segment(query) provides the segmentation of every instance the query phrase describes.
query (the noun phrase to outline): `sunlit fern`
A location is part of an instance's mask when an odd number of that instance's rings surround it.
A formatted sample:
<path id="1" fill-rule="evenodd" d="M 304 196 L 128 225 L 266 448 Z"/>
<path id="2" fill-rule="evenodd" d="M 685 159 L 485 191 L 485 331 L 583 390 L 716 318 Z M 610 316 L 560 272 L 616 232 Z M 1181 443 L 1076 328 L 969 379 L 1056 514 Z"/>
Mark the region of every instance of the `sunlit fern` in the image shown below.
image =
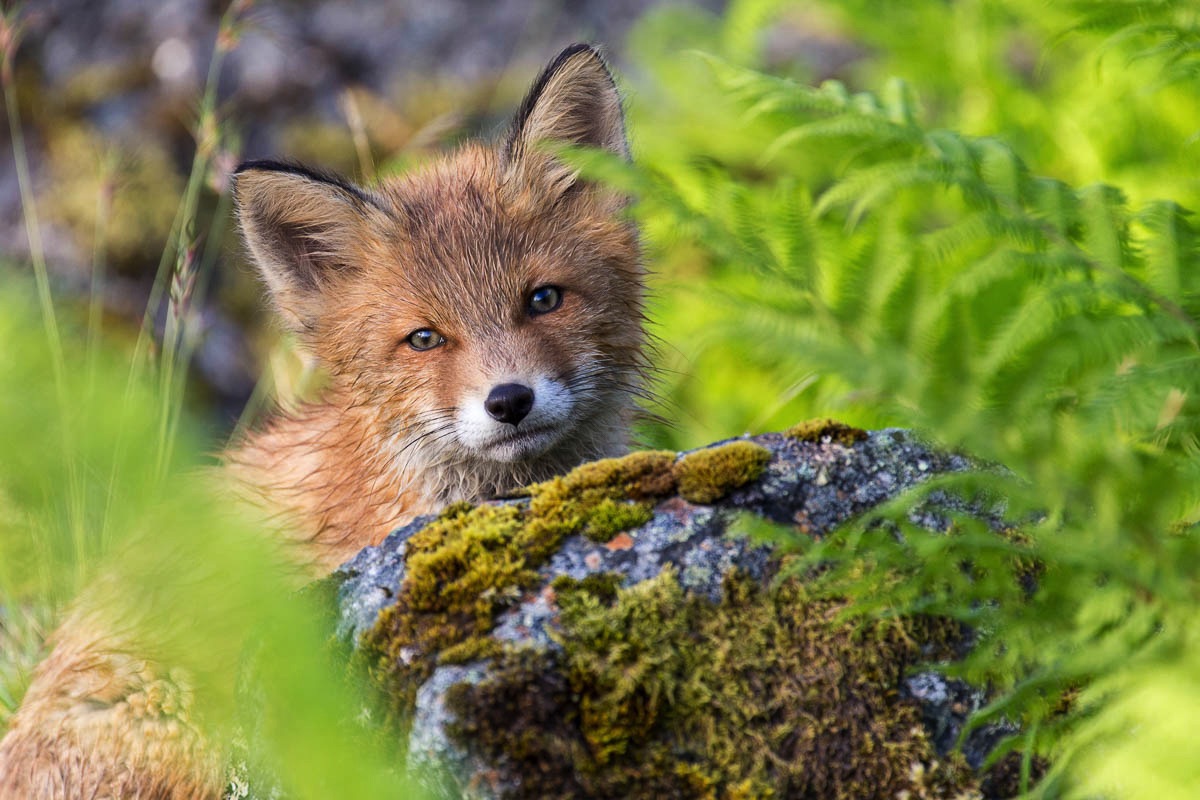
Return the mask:
<path id="1" fill-rule="evenodd" d="M 877 95 L 830 82 L 814 88 L 707 56 L 722 88 L 741 103 L 746 120 L 769 121 L 776 131 L 755 175 L 706 160 L 684 176 L 646 164 L 636 171 L 591 161 L 589 168 L 638 191 L 644 217 L 694 239 L 720 269 L 754 275 L 755 283 L 731 291 L 729 333 L 790 374 L 814 373 L 841 391 L 846 407 L 871 405 L 875 417 L 915 428 L 943 443 L 1008 468 L 943 479 L 864 517 L 817 546 L 791 537 L 825 572 L 827 590 L 857 597 L 860 612 L 937 612 L 963 620 L 977 631 L 977 647 L 956 670 L 998 691 L 979 721 L 1003 714 L 1021 721 L 1027 733 L 1010 743 L 1055 759 L 1038 793 L 1082 796 L 1113 785 L 1099 782 L 1098 755 L 1142 752 L 1142 740 L 1120 738 L 1136 726 L 1150 724 L 1133 702 L 1152 677 L 1187 675 L 1200 658 L 1193 625 L 1200 554 L 1193 528 L 1200 514 L 1196 453 L 1200 434 L 1200 253 L 1192 214 L 1170 199 L 1131 209 L 1118 186 L 1076 186 L 1035 174 L 1001 138 L 975 137 L 925 124 L 912 88 L 895 79 Z M 909 522 L 910 510 L 933 490 L 951 489 L 1002 507 L 1013 528 L 1004 534 L 968 515 L 951 515 L 949 533 L 931 534 Z M 810 149 L 837 179 L 808 184 L 785 167 Z M 1185 792 L 1197 752 L 1182 753 L 1164 774 L 1167 788 Z M 1181 711 L 1200 706 L 1199 688 L 1178 698 Z M 1167 73 L 1183 61 L 1161 47 Z"/>

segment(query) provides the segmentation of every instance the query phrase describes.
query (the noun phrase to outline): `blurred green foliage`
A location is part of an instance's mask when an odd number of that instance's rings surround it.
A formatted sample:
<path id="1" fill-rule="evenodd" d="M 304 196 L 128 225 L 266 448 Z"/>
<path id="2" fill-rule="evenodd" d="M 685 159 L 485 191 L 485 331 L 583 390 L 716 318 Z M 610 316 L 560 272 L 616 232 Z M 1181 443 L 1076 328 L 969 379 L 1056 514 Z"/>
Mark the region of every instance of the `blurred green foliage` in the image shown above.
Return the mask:
<path id="1" fill-rule="evenodd" d="M 182 740 L 193 727 L 228 765 L 231 797 L 273 796 L 276 786 L 295 797 L 423 796 L 395 767 L 395 747 L 355 718 L 367 714 L 373 700 L 330 645 L 328 598 L 297 590 L 312 577 L 297 565 L 295 556 L 245 504 L 231 502 L 231 488 L 215 467 L 212 441 L 184 409 L 186 377 L 197 342 L 196 300 L 206 286 L 228 216 L 227 193 L 206 213 L 203 185 L 211 184 L 232 134 L 216 115 L 216 77 L 247 3 L 238 2 L 226 12 L 195 124 L 196 150 L 185 186 L 166 177 L 153 182 L 154 153 L 124 165 L 102 156 L 99 182 L 88 185 L 85 151 L 97 145 L 84 134 L 68 131 L 79 174 L 63 174 L 52 157 L 50 172 L 73 195 L 93 193 L 94 269 L 87 308 L 54 298 L 39 227 L 39 210 L 56 204 L 35 201 L 10 58 L 19 41 L 18 8 L 0 14 L 0 71 L 32 270 L 0 263 L 0 442 L 5 443 L 0 465 L 0 732 L 18 708 L 54 621 L 69 617 L 101 677 L 110 658 L 143 657 L 178 696 L 176 735 Z M 104 327 L 101 290 L 118 242 L 144 248 L 144 237 L 155 238 L 159 266 L 136 339 Z M 113 194 L 112 182 L 122 170 L 124 187 L 154 207 L 149 217 Z M 79 704 L 95 703 L 93 725 L 122 712 L 123 703 L 80 696 Z M 89 213 L 85 206 L 65 204 L 66 215 Z M 195 229 L 203 222 L 208 234 L 202 246 Z"/>
<path id="2" fill-rule="evenodd" d="M 858 613 L 934 612 L 970 623 L 977 635 L 973 651 L 951 670 L 997 692 L 975 722 L 1003 716 L 1020 722 L 1026 732 L 1006 745 L 1050 759 L 1051 771 L 1031 792 L 1038 797 L 1192 798 L 1200 784 L 1200 753 L 1184 731 L 1200 709 L 1197 608 L 1200 410 L 1200 251 L 1192 208 L 1200 197 L 1194 146 L 1200 130 L 1200 7 L 1182 2 L 989 0 L 788 4 L 749 0 L 734 3 L 723 20 L 676 11 L 646 23 L 636 47 L 647 74 L 633 84 L 638 168 L 585 156 L 588 170 L 633 189 L 662 280 L 657 315 L 672 367 L 663 388 L 677 426 L 647 429 L 650 440 L 677 448 L 833 412 L 860 426 L 903 425 L 1005 468 L 937 481 L 816 543 L 778 534 L 820 566 L 826 591 L 855 598 Z M 833 81 L 815 81 L 815 66 L 772 61 L 769 42 L 788 30 L 860 43 Z M 911 523 L 912 510 L 932 493 L 950 489 L 995 509 L 1015 527 L 1002 535 L 968 515 L 952 516 L 948 532 L 932 534 Z"/>
<path id="3" fill-rule="evenodd" d="M 299 797 L 421 796 L 387 766 L 392 751 L 374 740 L 372 730 L 350 722 L 370 701 L 329 648 L 322 598 L 296 591 L 303 578 L 280 542 L 269 540 L 261 523 L 239 513 L 202 453 L 204 441 L 192 425 L 179 424 L 165 464 L 161 444 L 161 384 L 152 378 L 131 377 L 128 356 L 101 348 L 88 353 L 81 325 L 60 314 L 60 332 L 67 346 L 61 387 L 48 367 L 54 357 L 38 322 L 32 289 L 24 278 L 8 270 L 0 273 L 0 339 L 6 343 L 0 362 L 0 435 L 6 454 L 0 461 L 0 608 L 6 648 L 0 663 L 0 724 L 15 710 L 39 653 L 37 639 L 22 638 L 23 628 L 49 625 L 48 607 L 85 606 L 97 640 L 186 672 L 192 682 L 193 707 L 186 710 L 219 748 L 238 738 L 257 761 L 239 770 L 239 778 L 263 779 L 247 769 L 268 769 L 272 779 Z M 60 412 L 59 396 L 70 398 L 66 413 Z M 252 693 L 244 675 L 255 675 Z"/>
<path id="4" fill-rule="evenodd" d="M 923 130 L 948 129 L 968 136 L 997 137 L 1036 172 L 1078 187 L 1102 182 L 1117 186 L 1135 209 L 1158 197 L 1194 209 L 1200 197 L 1194 138 L 1200 134 L 1200 110 L 1185 65 L 1195 66 L 1196 10 L 1187 2 L 1086 2 L 1047 4 L 1030 0 L 889 3 L 860 0 L 798 4 L 772 0 L 735 2 L 722 19 L 686 7 L 652 14 L 637 30 L 629 46 L 636 66 L 628 78 L 634 154 L 645 167 L 667 178 L 685 203 L 717 213 L 713 173 L 727 175 L 762 203 L 775 191 L 797 204 L 807 203 L 868 157 L 847 118 L 780 140 L 797 119 L 756 110 L 725 88 L 696 52 L 807 84 L 836 74 L 848 91 L 907 92 L 908 113 L 916 115 Z M 765 296 L 753 262 L 716 258 L 695 242 L 696 222 L 647 205 L 641 217 L 657 273 L 655 317 L 663 344 L 664 390 L 672 426 L 649 428 L 647 440 L 660 446 L 693 447 L 736 432 L 779 429 L 801 418 L 835 410 L 867 426 L 893 419 L 869 397 L 834 387 L 827 373 L 817 382 L 813 363 L 759 352 L 751 332 L 716 324 Z M 823 62 L 786 61 L 771 52 L 772 40 L 800 37 L 810 51 L 843 50 Z M 926 216 L 912 225 L 940 225 L 958 212 L 953 195 L 925 194 Z M 836 226 L 825 224 L 816 233 L 836 241 L 844 238 Z"/>

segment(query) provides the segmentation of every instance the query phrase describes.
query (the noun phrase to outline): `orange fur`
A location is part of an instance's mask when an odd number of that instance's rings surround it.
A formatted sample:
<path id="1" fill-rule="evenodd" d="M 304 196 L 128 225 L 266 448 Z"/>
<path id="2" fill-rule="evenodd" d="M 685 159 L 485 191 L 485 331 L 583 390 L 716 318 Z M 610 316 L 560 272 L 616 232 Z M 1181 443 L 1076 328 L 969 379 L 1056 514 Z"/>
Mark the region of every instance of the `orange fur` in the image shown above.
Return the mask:
<path id="1" fill-rule="evenodd" d="M 304 561 L 328 569 L 418 514 L 433 512 L 452 500 L 489 498 L 623 449 L 643 371 L 642 268 L 636 231 L 619 217 L 623 199 L 587 183 L 540 145 L 544 140 L 595 146 L 628 156 L 619 98 L 604 63 L 592 48 L 574 45 L 550 64 L 522 106 L 508 139 L 498 147 L 474 143 L 403 178 L 365 190 L 303 168 L 255 161 L 239 169 L 236 193 L 242 230 L 279 314 L 329 374 L 329 387 L 321 400 L 276 416 L 238 442 L 228 452 L 229 469 L 300 546 Z M 60 630 L 0 748 L 0 798 L 217 797 L 215 762 L 189 720 L 186 679 L 136 656 L 136 645 L 101 633 L 105 625 L 77 609 Z M 442 342 L 431 349 L 416 349 L 408 339 L 419 330 Z"/>
<path id="2" fill-rule="evenodd" d="M 282 284 L 275 295 L 281 313 L 330 374 L 330 385 L 322 401 L 277 417 L 230 453 L 235 470 L 274 508 L 284 511 L 303 540 L 313 542 L 322 561 L 329 566 L 379 539 L 400 522 L 456 499 L 481 499 L 553 475 L 583 461 L 622 451 L 641 365 L 641 280 L 636 233 L 614 215 L 613 200 L 597 190 L 555 192 L 539 153 L 534 171 L 506 171 L 497 150 L 471 144 L 439 163 L 375 190 L 366 202 L 339 198 L 299 210 L 268 205 L 278 199 L 296 203 L 308 192 L 328 193 L 327 185 L 287 172 L 241 173 L 238 191 L 245 225 L 247 204 L 256 203 L 266 225 L 290 218 L 322 238 L 300 245 L 338 254 L 338 265 L 317 264 L 313 286 Z M 558 443 L 529 457 L 504 462 L 462 446 L 449 420 L 472 389 L 481 403 L 486 389 L 510 375 L 533 373 L 586 384 Z M 532 319 L 524 308 L 529 291 L 545 284 L 563 288 L 562 307 Z M 415 351 L 403 342 L 410 331 L 437 329 L 449 342 L 428 352 Z"/>

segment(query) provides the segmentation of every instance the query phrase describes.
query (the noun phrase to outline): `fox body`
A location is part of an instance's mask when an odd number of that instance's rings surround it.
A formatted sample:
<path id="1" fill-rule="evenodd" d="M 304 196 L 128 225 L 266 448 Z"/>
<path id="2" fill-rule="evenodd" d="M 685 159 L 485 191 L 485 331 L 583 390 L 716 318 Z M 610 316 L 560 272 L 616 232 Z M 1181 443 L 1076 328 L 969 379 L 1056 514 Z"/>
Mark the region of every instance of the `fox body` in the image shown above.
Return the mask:
<path id="1" fill-rule="evenodd" d="M 242 232 L 280 318 L 329 374 L 322 400 L 280 413 L 229 449 L 229 469 L 280 521 L 308 564 L 332 567 L 402 523 L 454 500 L 487 498 L 623 450 L 643 369 L 642 268 L 636 231 L 621 216 L 622 196 L 586 182 L 544 145 L 552 143 L 598 147 L 628 157 L 620 100 L 610 74 L 595 49 L 578 44 L 561 53 L 537 79 L 501 145 L 471 144 L 409 175 L 367 190 L 300 166 L 254 161 L 239 167 L 235 191 Z M 134 697 L 170 692 L 165 670 L 129 656 L 132 644 L 104 635 L 102 623 L 78 608 L 63 626 L 0 747 L 0 800 L 33 797 L 217 797 L 216 771 L 199 734 L 162 709 L 143 719 L 127 712 Z"/>

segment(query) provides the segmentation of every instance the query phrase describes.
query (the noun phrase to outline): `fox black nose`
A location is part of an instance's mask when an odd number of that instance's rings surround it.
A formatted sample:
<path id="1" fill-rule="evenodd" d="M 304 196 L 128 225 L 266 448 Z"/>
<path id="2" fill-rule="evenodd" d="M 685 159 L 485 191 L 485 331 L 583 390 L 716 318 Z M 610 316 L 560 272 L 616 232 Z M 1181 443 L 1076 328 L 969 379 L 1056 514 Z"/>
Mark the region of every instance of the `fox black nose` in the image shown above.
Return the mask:
<path id="1" fill-rule="evenodd" d="M 534 393 L 532 389 L 521 384 L 507 383 L 493 387 L 484 403 L 485 408 L 489 415 L 501 422 L 516 425 L 527 416 L 534 403 Z"/>

